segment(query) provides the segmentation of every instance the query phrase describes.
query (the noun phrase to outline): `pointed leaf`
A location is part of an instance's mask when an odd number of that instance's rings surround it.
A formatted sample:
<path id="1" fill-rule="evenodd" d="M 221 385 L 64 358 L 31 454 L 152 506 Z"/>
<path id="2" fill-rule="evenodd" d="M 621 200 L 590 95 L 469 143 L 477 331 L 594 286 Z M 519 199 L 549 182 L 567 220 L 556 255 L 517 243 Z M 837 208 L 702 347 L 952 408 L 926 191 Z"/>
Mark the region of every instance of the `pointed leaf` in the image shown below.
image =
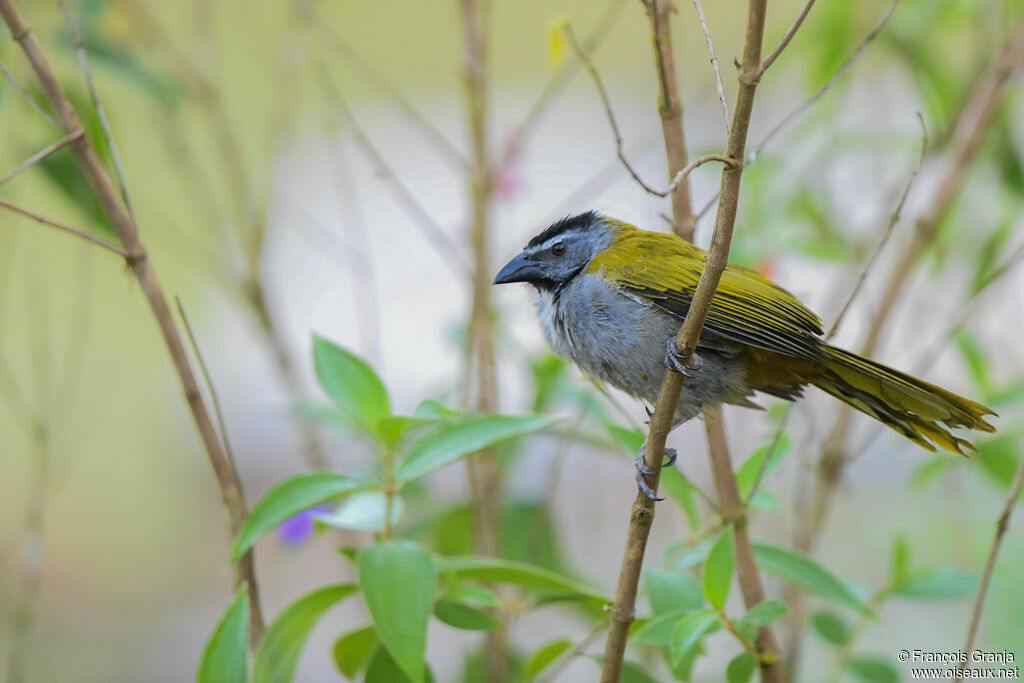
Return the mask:
<path id="1" fill-rule="evenodd" d="M 379 642 L 378 636 L 374 627 L 370 625 L 347 633 L 338 638 L 333 645 L 332 654 L 336 667 L 346 678 L 353 679 L 358 672 L 367 661 Z"/>
<path id="2" fill-rule="evenodd" d="M 670 646 L 677 624 L 691 611 L 685 610 L 670 611 L 654 617 L 649 620 L 634 633 L 629 636 L 629 642 L 647 645 L 660 646 Z"/>
<path id="3" fill-rule="evenodd" d="M 483 631 L 495 629 L 501 626 L 502 622 L 486 611 L 464 602 L 446 599 L 441 599 L 434 605 L 434 614 L 440 621 L 453 627 L 464 630 L 479 630 Z"/>
<path id="4" fill-rule="evenodd" d="M 368 434 L 378 436 L 378 422 L 390 414 L 390 404 L 386 389 L 379 378 L 365 361 L 348 351 L 319 336 L 314 336 L 313 352 L 315 369 L 321 386 L 342 413 Z"/>
<path id="5" fill-rule="evenodd" d="M 733 531 L 730 525 L 719 537 L 712 547 L 704 566 L 703 576 L 704 594 L 710 603 L 720 610 L 724 607 L 731 585 L 734 561 Z"/>
<path id="6" fill-rule="evenodd" d="M 372 655 L 363 683 L 414 683 L 407 673 L 401 669 L 385 647 L 378 647 Z M 425 671 L 424 683 L 434 683 L 434 677 L 428 667 Z"/>
<path id="7" fill-rule="evenodd" d="M 691 530 L 697 530 L 700 525 L 700 517 L 694 494 L 694 485 L 676 469 L 672 468 L 662 468 L 661 473 L 660 484 L 663 491 L 671 498 L 677 502 L 685 514 Z"/>
<path id="8" fill-rule="evenodd" d="M 358 557 L 358 573 L 365 600 L 382 641 L 397 665 L 417 683 L 423 682 L 425 674 L 425 656 L 427 624 L 433 607 L 436 578 L 433 558 L 425 548 L 409 541 L 389 541 L 375 543 L 362 550 Z"/>
<path id="9" fill-rule="evenodd" d="M 289 683 L 292 679 L 302 648 L 315 624 L 324 613 L 338 602 L 358 590 L 354 584 L 335 584 L 314 590 L 284 608 L 267 629 L 255 655 L 252 683 Z"/>
<path id="10" fill-rule="evenodd" d="M 404 483 L 417 479 L 473 453 L 506 440 L 519 437 L 544 429 L 557 422 L 556 418 L 534 415 L 514 416 L 475 414 L 449 419 L 415 440 L 406 449 L 397 468 L 397 479 Z"/>
<path id="11" fill-rule="evenodd" d="M 360 491 L 375 487 L 329 471 L 310 471 L 293 476 L 272 487 L 254 507 L 239 530 L 231 554 L 232 561 L 236 560 L 263 535 L 294 515 L 318 504 Z"/>
<path id="12" fill-rule="evenodd" d="M 790 611 L 783 602 L 774 599 L 761 602 L 752 607 L 735 625 L 737 629 L 748 638 L 753 639 L 760 628 L 785 615 Z"/>
<path id="13" fill-rule="evenodd" d="M 748 683 L 751 679 L 757 664 L 756 658 L 748 652 L 743 652 L 732 659 L 727 666 L 726 672 L 726 676 L 728 683 Z"/>
<path id="14" fill-rule="evenodd" d="M 653 569 L 646 569 L 643 574 L 643 578 L 652 612 L 657 615 L 674 611 L 690 611 L 702 608 L 704 604 L 702 589 L 699 583 L 691 574 L 679 571 L 665 571 Z"/>
<path id="15" fill-rule="evenodd" d="M 351 495 L 332 512 L 314 515 L 318 522 L 334 527 L 357 530 L 379 532 L 385 528 L 385 518 L 387 506 L 387 496 L 379 491 L 366 491 Z M 391 508 L 391 525 L 395 527 L 401 518 L 404 506 L 402 499 L 397 496 L 393 496 Z"/>
<path id="16" fill-rule="evenodd" d="M 842 618 L 832 612 L 825 610 L 817 610 L 811 616 L 811 623 L 815 631 L 824 639 L 833 644 L 841 646 L 845 644 L 849 638 L 849 628 Z"/>
<path id="17" fill-rule="evenodd" d="M 540 590 L 561 591 L 600 601 L 604 603 L 610 602 L 609 596 L 603 592 L 589 587 L 565 576 L 528 564 L 492 558 L 469 556 L 438 558 L 438 573 L 463 578 L 475 579 L 483 582 L 509 583 Z"/>
<path id="18" fill-rule="evenodd" d="M 961 599 L 975 596 L 978 589 L 978 579 L 975 575 L 961 571 L 950 569 L 928 569 L 910 573 L 894 591 L 894 595 L 910 598 L 933 599 Z"/>
<path id="19" fill-rule="evenodd" d="M 247 585 L 243 583 L 236 593 L 235 597 L 218 622 L 204 650 L 196 676 L 197 683 L 246 683 L 248 676 L 249 604 L 247 597 Z"/>
<path id="20" fill-rule="evenodd" d="M 755 450 L 751 456 L 741 464 L 736 473 L 737 485 L 742 498 L 747 498 L 763 467 L 765 468 L 764 477 L 768 476 L 783 460 L 789 448 L 789 442 L 787 434 L 783 431 L 777 443 L 771 441 Z M 770 456 L 767 466 L 763 462 Z"/>
<path id="21" fill-rule="evenodd" d="M 810 557 L 798 551 L 766 542 L 753 542 L 753 549 L 759 568 L 798 585 L 810 592 L 837 603 L 851 608 L 869 617 L 874 617 L 873 611 L 857 597 L 845 583 Z"/>
<path id="22" fill-rule="evenodd" d="M 673 633 L 671 645 L 671 659 L 674 664 L 681 661 L 684 655 L 697 645 L 703 637 L 713 629 L 720 626 L 720 620 L 717 612 L 713 610 L 701 610 L 687 615 L 679 621 Z"/>
<path id="23" fill-rule="evenodd" d="M 524 675 L 527 680 L 532 680 L 552 663 L 573 646 L 573 642 L 567 639 L 557 639 L 547 643 L 534 652 L 527 661 L 524 671 Z"/>

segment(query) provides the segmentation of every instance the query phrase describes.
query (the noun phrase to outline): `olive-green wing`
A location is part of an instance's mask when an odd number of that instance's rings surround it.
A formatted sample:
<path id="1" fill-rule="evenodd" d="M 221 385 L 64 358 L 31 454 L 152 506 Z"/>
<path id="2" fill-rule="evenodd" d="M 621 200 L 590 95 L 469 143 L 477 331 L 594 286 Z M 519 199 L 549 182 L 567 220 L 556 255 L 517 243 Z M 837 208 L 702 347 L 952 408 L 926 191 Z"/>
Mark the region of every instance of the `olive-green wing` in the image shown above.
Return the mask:
<path id="1" fill-rule="evenodd" d="M 790 293 L 751 269 L 730 264 L 724 273 L 708 314 L 705 329 L 729 340 L 793 357 L 811 360 L 822 357 L 817 337 L 822 334 L 820 319 Z M 688 312 L 706 255 L 705 251 L 672 235 L 631 229 L 627 231 L 590 262 L 588 272 L 602 272 L 625 293 L 643 298 L 659 309 L 683 318 Z"/>

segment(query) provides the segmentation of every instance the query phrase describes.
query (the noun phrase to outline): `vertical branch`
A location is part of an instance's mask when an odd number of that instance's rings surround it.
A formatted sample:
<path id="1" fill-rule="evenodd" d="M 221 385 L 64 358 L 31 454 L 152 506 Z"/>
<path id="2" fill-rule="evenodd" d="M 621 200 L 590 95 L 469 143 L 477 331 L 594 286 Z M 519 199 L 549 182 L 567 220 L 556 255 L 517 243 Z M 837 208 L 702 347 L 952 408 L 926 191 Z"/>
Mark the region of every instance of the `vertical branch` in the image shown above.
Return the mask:
<path id="1" fill-rule="evenodd" d="M 683 105 L 678 89 L 671 38 L 669 15 L 674 9 L 672 0 L 643 0 L 650 19 L 659 93 L 658 106 L 668 166 L 668 177 L 670 181 L 687 166 L 687 155 L 683 121 Z M 680 183 L 672 193 L 673 230 L 686 240 L 692 241 L 696 220 L 693 214 L 689 183 Z"/>
<path id="2" fill-rule="evenodd" d="M 79 165 L 84 172 L 104 212 L 110 221 L 127 254 L 126 263 L 139 284 L 160 330 L 181 386 L 185 399 L 215 475 L 228 513 L 232 534 L 240 527 L 246 516 L 246 507 L 239 477 L 223 448 L 203 399 L 161 286 L 141 241 L 136 227 L 89 139 L 83 136 L 70 145 Z M 81 128 L 78 116 L 53 73 L 38 40 L 12 0 L 0 0 L 0 14 L 27 58 L 47 97 L 65 134 L 69 135 Z M 251 612 L 251 637 L 254 645 L 262 634 L 263 625 L 251 551 L 239 560 L 235 568 L 236 580 L 248 583 Z"/>
<path id="3" fill-rule="evenodd" d="M 489 215 L 493 187 L 492 168 L 488 150 L 487 120 L 488 116 L 488 91 L 487 70 L 490 24 L 490 0 L 460 0 L 465 51 L 464 69 L 470 153 L 469 185 L 470 195 L 470 237 L 472 252 L 471 308 L 468 334 L 467 369 L 473 373 L 473 407 L 482 412 L 496 409 L 497 395 L 495 368 L 493 312 L 491 302 L 491 269 L 489 261 L 490 226 Z M 468 467 L 477 545 L 480 553 L 495 557 L 499 552 L 499 518 L 501 487 L 500 472 L 495 450 L 479 452 L 468 460 Z M 487 660 L 488 680 L 497 683 L 505 681 L 507 672 L 507 629 L 499 628 L 488 633 Z"/>
<path id="4" fill-rule="evenodd" d="M 726 266 L 735 222 L 747 135 L 762 64 L 761 57 L 767 0 L 750 0 L 737 99 L 725 155 L 734 161 L 723 168 L 718 211 L 711 246 L 687 316 L 677 335 L 676 343 L 685 364 L 691 358 L 708 313 L 712 298 Z M 632 510 L 629 530 L 614 601 L 610 609 L 610 623 L 602 669 L 602 683 L 613 683 L 619 681 L 629 628 L 634 619 L 635 603 L 644 554 L 654 516 L 654 502 L 638 491 Z M 676 405 L 683 382 L 682 374 L 668 371 L 664 379 L 650 421 L 644 465 L 655 473 L 647 477 L 648 486 L 657 488 L 667 435 L 673 423 Z M 746 546 L 737 546 L 737 564 L 745 598 L 751 605 L 756 601 L 760 580 L 749 549 L 749 539 L 742 533 Z M 713 425 L 709 434 L 721 456 L 712 459 L 715 465 L 728 469 L 728 475 L 722 478 L 724 489 L 732 482 L 734 502 L 739 499 L 724 442 L 716 443 L 721 430 Z M 782 673 L 776 657 L 770 656 L 762 667 L 762 680 L 778 682 Z M 757 646 L 766 654 L 773 655 L 777 653 L 769 628 L 763 628 Z M 739 530 L 745 530 L 745 515 L 740 504 L 738 514 L 729 520 Z M 649 3 L 649 12 L 657 7 Z M 659 15 L 654 10 L 652 20 Z"/>

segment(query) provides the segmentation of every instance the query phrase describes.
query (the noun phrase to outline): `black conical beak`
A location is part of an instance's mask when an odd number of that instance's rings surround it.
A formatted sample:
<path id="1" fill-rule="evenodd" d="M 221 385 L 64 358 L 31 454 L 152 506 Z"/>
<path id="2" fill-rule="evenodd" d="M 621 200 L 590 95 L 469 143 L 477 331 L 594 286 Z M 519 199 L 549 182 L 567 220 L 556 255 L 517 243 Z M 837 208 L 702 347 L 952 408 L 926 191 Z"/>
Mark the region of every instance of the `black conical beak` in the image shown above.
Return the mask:
<path id="1" fill-rule="evenodd" d="M 541 268 L 541 264 L 535 261 L 527 259 L 524 253 L 520 253 L 502 268 L 495 277 L 493 285 L 520 282 L 532 282 L 543 278 L 543 272 Z"/>

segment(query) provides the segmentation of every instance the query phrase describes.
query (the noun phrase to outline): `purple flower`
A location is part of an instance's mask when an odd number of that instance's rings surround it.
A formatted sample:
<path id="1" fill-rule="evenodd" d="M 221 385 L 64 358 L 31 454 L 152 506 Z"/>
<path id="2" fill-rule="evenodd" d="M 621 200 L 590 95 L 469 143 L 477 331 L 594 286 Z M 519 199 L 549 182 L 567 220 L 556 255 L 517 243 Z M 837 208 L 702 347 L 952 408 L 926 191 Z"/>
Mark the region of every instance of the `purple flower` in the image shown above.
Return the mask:
<path id="1" fill-rule="evenodd" d="M 325 512 L 329 509 L 327 505 L 322 504 L 303 511 L 293 516 L 280 524 L 277 530 L 280 540 L 287 544 L 297 544 L 303 541 L 313 533 L 313 516 L 318 513 Z"/>

